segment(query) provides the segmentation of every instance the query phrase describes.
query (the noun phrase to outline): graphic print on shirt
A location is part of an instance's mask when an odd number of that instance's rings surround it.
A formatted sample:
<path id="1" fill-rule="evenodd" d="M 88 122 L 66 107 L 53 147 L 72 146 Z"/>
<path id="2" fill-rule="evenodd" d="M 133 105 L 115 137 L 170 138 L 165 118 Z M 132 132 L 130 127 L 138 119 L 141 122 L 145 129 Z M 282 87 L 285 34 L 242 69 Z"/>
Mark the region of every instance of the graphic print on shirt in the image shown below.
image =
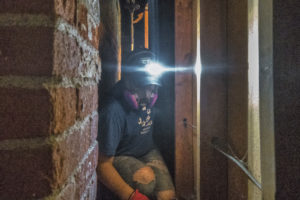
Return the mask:
<path id="1" fill-rule="evenodd" d="M 139 117 L 138 122 L 139 126 L 140 124 L 141 129 L 140 134 L 144 135 L 145 134 L 149 133 L 151 129 L 153 123 L 151 117 L 151 110 L 150 108 L 146 108 L 146 107 L 145 105 L 142 109 L 143 114 L 142 117 Z"/>

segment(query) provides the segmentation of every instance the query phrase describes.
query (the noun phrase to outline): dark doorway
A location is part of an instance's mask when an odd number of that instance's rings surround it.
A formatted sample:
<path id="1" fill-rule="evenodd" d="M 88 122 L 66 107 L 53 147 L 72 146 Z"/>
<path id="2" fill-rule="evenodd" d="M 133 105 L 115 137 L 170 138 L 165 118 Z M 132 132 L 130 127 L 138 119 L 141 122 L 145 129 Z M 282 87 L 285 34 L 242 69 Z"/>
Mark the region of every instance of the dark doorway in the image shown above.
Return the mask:
<path id="1" fill-rule="evenodd" d="M 167 67 L 174 67 L 174 1 L 170 0 L 158 1 L 160 0 L 148 0 L 149 18 L 149 49 L 156 55 L 159 62 Z M 156 106 L 158 108 L 159 112 L 156 119 L 155 126 L 155 136 L 156 142 L 162 153 L 172 176 L 174 177 L 174 135 L 174 73 L 165 73 L 162 77 L 162 86 L 159 91 L 159 97 Z M 123 0 L 121 1 L 122 29 L 122 58 L 124 59 L 131 51 L 130 12 L 125 8 Z M 134 48 L 145 48 L 145 20 L 141 19 L 140 21 L 134 24 Z M 139 14 L 144 11 L 144 7 L 147 1 L 140 0 L 141 8 L 142 9 L 135 12 L 134 17 L 135 20 L 139 18 Z"/>

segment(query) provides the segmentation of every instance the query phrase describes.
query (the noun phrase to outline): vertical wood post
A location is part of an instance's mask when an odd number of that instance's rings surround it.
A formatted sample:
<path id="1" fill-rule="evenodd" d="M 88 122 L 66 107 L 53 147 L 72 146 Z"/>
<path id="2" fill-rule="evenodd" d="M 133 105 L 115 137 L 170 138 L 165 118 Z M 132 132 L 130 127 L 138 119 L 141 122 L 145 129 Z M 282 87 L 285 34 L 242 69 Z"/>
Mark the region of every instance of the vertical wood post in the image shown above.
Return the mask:
<path id="1" fill-rule="evenodd" d="M 275 189 L 276 191 L 275 182 L 275 153 L 274 122 L 273 81 L 273 0 L 267 0 L 265 1 L 259 1 L 259 78 L 260 90 L 259 94 L 260 98 L 260 123 L 261 145 L 262 189 L 263 187 L 263 199 L 267 200 L 271 200 L 275 199 Z"/>
<path id="2" fill-rule="evenodd" d="M 175 78 L 175 155 L 176 159 L 175 164 L 175 180 L 176 188 L 179 198 L 183 198 L 188 199 L 193 197 L 195 193 L 194 188 L 194 171 L 193 148 L 193 128 L 190 126 L 184 126 L 183 120 L 186 119 L 188 124 L 193 124 L 193 84 L 194 78 L 192 62 L 193 50 L 193 37 L 192 39 L 193 31 L 193 0 L 176 0 L 175 3 L 175 67 L 184 67 L 188 68 L 190 73 L 176 73 Z"/>

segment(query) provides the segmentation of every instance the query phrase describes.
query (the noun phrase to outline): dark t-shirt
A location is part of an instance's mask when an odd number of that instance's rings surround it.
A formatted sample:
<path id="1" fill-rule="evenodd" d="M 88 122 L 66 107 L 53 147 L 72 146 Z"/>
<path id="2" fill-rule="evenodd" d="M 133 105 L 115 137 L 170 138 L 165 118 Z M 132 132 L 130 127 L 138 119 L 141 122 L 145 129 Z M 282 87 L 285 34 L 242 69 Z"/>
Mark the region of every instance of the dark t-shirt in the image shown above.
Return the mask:
<path id="1" fill-rule="evenodd" d="M 125 100 L 122 94 L 123 90 L 120 82 L 114 89 L 113 94 L 110 98 L 106 105 L 100 110 L 98 139 L 100 152 L 101 152 L 108 156 L 114 156 L 125 155 L 130 156 L 139 157 L 145 154 L 154 148 L 153 137 L 152 139 L 153 125 L 153 118 L 154 116 L 153 109 L 145 107 L 138 110 L 132 109 L 129 105 Z"/>

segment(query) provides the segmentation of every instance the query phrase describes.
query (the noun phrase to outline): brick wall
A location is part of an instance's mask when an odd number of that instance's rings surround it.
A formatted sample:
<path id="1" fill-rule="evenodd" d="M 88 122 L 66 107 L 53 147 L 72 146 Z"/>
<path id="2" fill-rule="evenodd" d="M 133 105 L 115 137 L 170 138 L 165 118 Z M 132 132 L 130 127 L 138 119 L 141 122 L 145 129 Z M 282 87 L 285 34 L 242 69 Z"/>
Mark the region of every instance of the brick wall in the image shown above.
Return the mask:
<path id="1" fill-rule="evenodd" d="M 97 108 L 98 104 L 98 83 L 101 71 L 98 49 L 98 28 L 100 23 L 99 2 L 94 0 L 0 0 L 0 7 L 0 199 L 63 199 L 67 200 L 76 199 L 95 199 L 96 187 L 96 176 L 95 169 L 97 162 L 98 146 L 95 140 L 97 134 L 98 118 Z"/>

